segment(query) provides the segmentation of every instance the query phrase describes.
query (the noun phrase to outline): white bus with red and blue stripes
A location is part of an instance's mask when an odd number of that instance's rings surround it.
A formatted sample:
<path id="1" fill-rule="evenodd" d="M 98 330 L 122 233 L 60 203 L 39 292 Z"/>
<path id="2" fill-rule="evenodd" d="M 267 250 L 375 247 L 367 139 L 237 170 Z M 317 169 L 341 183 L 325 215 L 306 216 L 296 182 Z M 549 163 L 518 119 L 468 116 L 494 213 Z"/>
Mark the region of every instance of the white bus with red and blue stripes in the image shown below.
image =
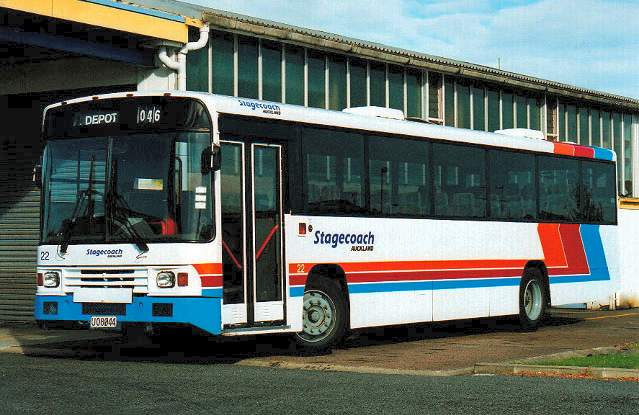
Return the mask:
<path id="1" fill-rule="evenodd" d="M 350 329 L 517 314 L 524 328 L 536 328 L 549 306 L 597 301 L 610 295 L 617 270 L 616 239 L 617 212 L 615 154 L 605 149 L 545 141 L 530 131 L 487 133 L 404 120 L 401 114 L 379 108 L 351 109 L 341 112 L 200 93 L 130 93 L 86 97 L 47 107 L 43 127 L 45 146 L 38 179 L 42 186 L 42 225 L 38 261 L 35 318 L 44 324 L 65 323 L 100 329 L 189 325 L 215 336 L 289 332 L 306 348 L 325 348 L 337 343 Z"/>

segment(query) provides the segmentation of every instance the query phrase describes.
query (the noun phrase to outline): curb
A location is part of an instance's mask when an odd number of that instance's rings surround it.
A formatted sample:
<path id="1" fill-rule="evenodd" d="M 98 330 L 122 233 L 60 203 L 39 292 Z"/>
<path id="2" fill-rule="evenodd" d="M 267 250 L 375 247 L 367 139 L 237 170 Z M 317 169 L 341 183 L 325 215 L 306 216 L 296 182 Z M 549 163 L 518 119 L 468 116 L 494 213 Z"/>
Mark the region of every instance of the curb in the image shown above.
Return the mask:
<path id="1" fill-rule="evenodd" d="M 565 366 L 554 366 L 538 365 L 498 363 L 479 363 L 474 366 L 473 374 L 482 375 L 490 374 L 495 375 L 530 375 L 553 376 L 581 376 L 590 377 L 596 379 L 639 379 L 639 369 L 606 368 Z"/>
<path id="2" fill-rule="evenodd" d="M 297 363 L 278 361 L 250 360 L 246 360 L 234 363 L 234 365 L 241 366 L 269 368 L 297 370 L 317 371 L 338 372 L 345 372 L 367 374 L 407 375 L 412 376 L 418 376 L 441 377 L 467 375 L 471 375 L 475 372 L 473 367 L 462 368 L 447 370 L 423 370 L 401 369 L 394 369 L 363 366 L 350 366 L 329 364 L 317 363 Z"/>

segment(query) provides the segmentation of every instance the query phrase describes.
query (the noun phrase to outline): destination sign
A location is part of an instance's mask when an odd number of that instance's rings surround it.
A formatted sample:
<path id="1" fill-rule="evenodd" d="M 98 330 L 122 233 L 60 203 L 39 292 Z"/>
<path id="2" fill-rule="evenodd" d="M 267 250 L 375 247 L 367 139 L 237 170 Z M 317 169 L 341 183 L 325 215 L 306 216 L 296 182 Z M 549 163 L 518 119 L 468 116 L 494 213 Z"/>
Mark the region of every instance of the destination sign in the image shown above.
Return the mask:
<path id="1" fill-rule="evenodd" d="M 47 112 L 45 122 L 45 137 L 49 138 L 66 137 L 83 137 L 130 134 L 137 131 L 142 132 L 176 130 L 185 130 L 210 131 L 211 123 L 209 115 L 203 104 L 198 100 L 189 98 L 169 97 L 112 98 L 65 105 L 53 109 Z"/>

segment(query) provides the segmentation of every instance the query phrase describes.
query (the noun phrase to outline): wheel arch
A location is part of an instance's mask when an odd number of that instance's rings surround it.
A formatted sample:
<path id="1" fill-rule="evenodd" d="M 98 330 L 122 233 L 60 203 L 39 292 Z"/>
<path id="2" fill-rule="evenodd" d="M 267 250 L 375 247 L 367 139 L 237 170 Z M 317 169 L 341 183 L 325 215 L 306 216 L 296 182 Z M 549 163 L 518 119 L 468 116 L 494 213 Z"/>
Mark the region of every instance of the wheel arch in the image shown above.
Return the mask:
<path id="1" fill-rule="evenodd" d="M 312 282 L 320 278 L 325 278 L 337 281 L 345 296 L 348 307 L 349 303 L 349 295 L 345 272 L 339 264 L 315 264 L 308 273 L 307 280 L 305 285 L 308 286 Z"/>

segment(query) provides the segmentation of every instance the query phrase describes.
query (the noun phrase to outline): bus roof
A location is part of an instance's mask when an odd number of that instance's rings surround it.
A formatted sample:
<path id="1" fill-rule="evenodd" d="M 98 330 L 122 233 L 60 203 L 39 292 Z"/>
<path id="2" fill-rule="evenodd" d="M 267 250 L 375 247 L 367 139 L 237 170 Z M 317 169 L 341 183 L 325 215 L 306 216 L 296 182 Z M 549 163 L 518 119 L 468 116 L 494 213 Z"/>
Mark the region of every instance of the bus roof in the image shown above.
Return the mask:
<path id="1" fill-rule="evenodd" d="M 302 123 L 394 134 L 451 141 L 564 155 L 616 161 L 615 151 L 598 147 L 586 146 L 570 143 L 561 143 L 532 138 L 479 131 L 404 120 L 376 117 L 337 111 L 264 101 L 254 99 L 233 97 L 200 92 L 170 91 L 133 91 L 92 96 L 69 100 L 48 106 L 44 111 L 64 105 L 102 99 L 128 98 L 169 95 L 173 97 L 195 98 L 203 101 L 211 112 Z"/>

